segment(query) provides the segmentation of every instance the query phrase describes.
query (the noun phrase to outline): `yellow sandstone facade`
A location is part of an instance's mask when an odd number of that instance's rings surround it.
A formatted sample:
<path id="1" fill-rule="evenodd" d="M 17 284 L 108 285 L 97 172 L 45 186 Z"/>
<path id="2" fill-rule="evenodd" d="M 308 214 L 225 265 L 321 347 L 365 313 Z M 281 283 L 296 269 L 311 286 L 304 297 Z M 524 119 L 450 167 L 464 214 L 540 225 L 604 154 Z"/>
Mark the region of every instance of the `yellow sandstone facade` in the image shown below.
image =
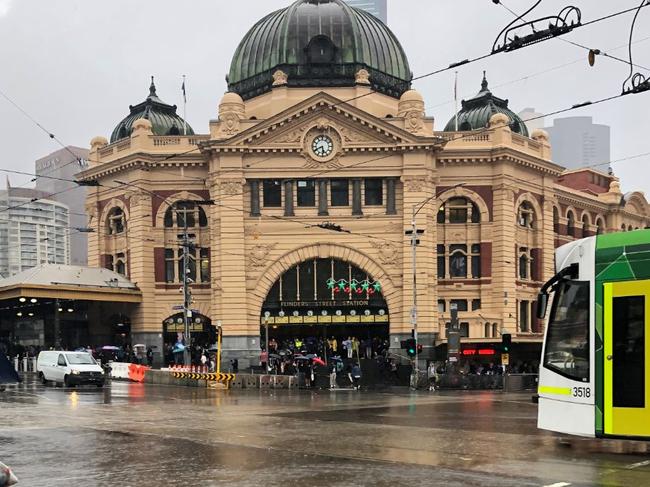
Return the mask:
<path id="1" fill-rule="evenodd" d="M 323 326 L 326 315 L 361 330 L 367 322 L 385 323 L 393 349 L 411 332 L 413 293 L 411 240 L 404 233 L 411 228 L 413 208 L 430 199 L 416 217 L 417 227 L 424 230 L 417 251 L 417 326 L 425 350 L 445 343 L 451 305 L 458 306 L 464 344 L 498 342 L 502 332 L 512 333 L 513 341 L 539 347 L 544 329 L 534 317 L 536 294 L 543 281 L 553 276 L 555 246 L 581 236 L 646 227 L 650 222 L 650 207 L 641 192 L 623 196 L 616 177 L 592 170 L 568 172 L 553 162 L 547 134 L 538 130 L 528 136 L 513 130 L 513 118 L 497 109 L 480 129 L 440 131 L 424 111 L 425 102 L 416 90 L 386 93 L 373 84 L 372 70 L 358 68 L 351 83 L 313 86 L 291 85 L 292 74 L 275 66 L 262 93 L 226 92 L 205 135 L 196 135 L 181 123 L 160 136 L 159 121 L 147 111 L 111 143 L 102 136 L 91 141 L 90 166 L 80 178 L 100 184 L 88 192 L 87 209 L 94 232 L 89 235 L 89 265 L 107 267 L 126 275 L 142 291 L 142 301 L 131 314 L 131 341 L 161 346 L 173 339 L 182 302 L 179 239 L 186 226 L 194 237 L 192 291 L 196 333 L 203 333 L 208 323 L 222 323 L 225 348 L 238 357 L 255 357 L 260 351 L 261 323 L 270 320 L 274 330 L 289 326 Z M 332 294 L 323 300 L 324 275 L 349 286 L 353 271 L 365 275 L 369 283 L 380 282 L 381 290 L 372 298 L 368 291 L 344 290 L 349 300 Z M 268 310 L 264 303 L 275 292 L 282 277 L 302 263 L 289 305 Z M 318 262 L 350 263 L 349 274 L 320 274 Z M 299 276 L 314 269 L 314 285 Z M 335 318 L 337 308 L 343 308 L 344 318 Z"/>

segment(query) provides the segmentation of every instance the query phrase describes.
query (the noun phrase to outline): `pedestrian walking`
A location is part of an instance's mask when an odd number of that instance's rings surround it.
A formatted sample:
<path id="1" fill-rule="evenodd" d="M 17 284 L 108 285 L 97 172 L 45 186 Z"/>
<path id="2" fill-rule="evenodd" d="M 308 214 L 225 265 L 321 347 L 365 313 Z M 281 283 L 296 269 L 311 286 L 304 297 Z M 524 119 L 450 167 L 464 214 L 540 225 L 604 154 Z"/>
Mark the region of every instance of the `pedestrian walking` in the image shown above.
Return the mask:
<path id="1" fill-rule="evenodd" d="M 437 375 L 435 364 L 433 361 L 429 363 L 427 370 L 427 374 L 429 382 L 429 391 L 436 391 Z"/>
<path id="2" fill-rule="evenodd" d="M 361 367 L 356 361 L 352 368 L 351 373 L 353 387 L 356 391 L 360 389 L 360 382 L 362 375 Z"/>

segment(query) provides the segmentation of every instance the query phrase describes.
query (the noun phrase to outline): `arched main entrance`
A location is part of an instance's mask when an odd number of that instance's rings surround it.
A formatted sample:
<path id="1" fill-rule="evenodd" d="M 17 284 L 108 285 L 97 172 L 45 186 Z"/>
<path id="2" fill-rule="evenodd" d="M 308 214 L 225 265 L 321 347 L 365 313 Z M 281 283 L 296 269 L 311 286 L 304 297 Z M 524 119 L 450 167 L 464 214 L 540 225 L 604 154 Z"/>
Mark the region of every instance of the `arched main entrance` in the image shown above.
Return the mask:
<path id="1" fill-rule="evenodd" d="M 171 352 L 173 345 L 179 341 L 185 342 L 184 337 L 185 326 L 182 312 L 168 317 L 163 322 L 163 343 L 165 358 L 167 362 L 171 361 Z M 193 348 L 202 349 L 207 349 L 214 343 L 210 343 L 210 332 L 211 322 L 210 318 L 194 311 L 189 324 L 191 339 Z"/>
<path id="2" fill-rule="evenodd" d="M 262 306 L 260 335 L 264 346 L 267 330 L 270 342 L 276 342 L 279 348 L 297 339 L 304 343 L 310 353 L 320 352 L 319 342 L 327 338 L 336 338 L 339 344 L 348 337 L 356 337 L 359 341 L 362 356 L 368 343 L 380 344 L 389 339 L 389 317 L 388 306 L 383 294 L 383 284 L 367 272 L 350 262 L 336 258 L 311 258 L 295 265 L 284 272 L 271 288 Z"/>

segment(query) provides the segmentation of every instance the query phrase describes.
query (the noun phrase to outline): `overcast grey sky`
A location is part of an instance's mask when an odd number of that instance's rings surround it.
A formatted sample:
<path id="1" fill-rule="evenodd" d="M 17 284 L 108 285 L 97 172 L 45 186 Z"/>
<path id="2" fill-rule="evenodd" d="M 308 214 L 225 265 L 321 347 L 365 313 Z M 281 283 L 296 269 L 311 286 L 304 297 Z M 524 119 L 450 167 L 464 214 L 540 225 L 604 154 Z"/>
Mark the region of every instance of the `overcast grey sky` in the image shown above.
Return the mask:
<path id="1" fill-rule="evenodd" d="M 254 22 L 270 11 L 289 5 L 291 0 L 137 0 L 0 0 L 0 88 L 64 143 L 86 147 L 95 135 L 109 136 L 113 128 L 128 112 L 128 105 L 141 102 L 148 94 L 149 76 L 155 74 L 159 96 L 166 102 L 182 106 L 181 83 L 183 74 L 187 75 L 188 121 L 198 133 L 207 133 L 209 120 L 216 117 L 218 101 L 226 89 L 224 78 L 237 44 Z M 582 102 L 618 94 L 630 68 L 624 64 L 600 56 L 593 68 L 588 67 L 586 51 L 556 39 L 459 68 L 459 93 L 466 98 L 479 90 L 483 69 L 487 70 L 492 92 L 510 100 L 510 106 L 515 112 L 531 106 L 544 114 Z M 506 10 L 488 0 L 389 0 L 389 25 L 404 45 L 415 76 L 488 52 L 498 32 L 513 18 Z M 649 92 L 574 111 L 570 115 L 588 115 L 612 128 L 612 160 L 649 152 Z M 0 97 L 0 126 L 1 168 L 32 171 L 35 160 L 60 147 L 5 100 Z M 632 13 L 569 33 L 568 39 L 627 58 L 626 45 Z M 446 72 L 414 83 L 425 97 L 428 115 L 435 116 L 438 130 L 453 116 L 453 72 Z M 624 191 L 641 190 L 650 195 L 650 155 L 612 165 L 621 178 Z M 582 9 L 583 22 L 639 4 L 639 0 L 575 0 L 571 3 Z M 650 67 L 650 39 L 637 43 L 634 50 L 636 63 Z M 635 40 L 650 37 L 650 7 L 639 16 Z M 558 13 L 570 0 L 544 0 L 537 15 Z M 503 0 L 511 8 L 523 12 L 534 0 Z M 12 184 L 24 184 L 30 179 L 12 175 Z"/>

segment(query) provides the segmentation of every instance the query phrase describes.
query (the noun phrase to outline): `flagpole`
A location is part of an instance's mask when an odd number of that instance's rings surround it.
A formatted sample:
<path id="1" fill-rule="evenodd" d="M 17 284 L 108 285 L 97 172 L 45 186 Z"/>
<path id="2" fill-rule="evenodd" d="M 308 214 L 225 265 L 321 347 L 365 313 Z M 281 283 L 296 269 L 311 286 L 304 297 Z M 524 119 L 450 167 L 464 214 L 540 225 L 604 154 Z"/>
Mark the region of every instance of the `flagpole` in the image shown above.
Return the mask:
<path id="1" fill-rule="evenodd" d="M 184 130 L 184 134 L 182 135 L 186 136 L 187 134 L 187 125 L 186 108 L 187 102 L 186 91 L 186 87 L 185 83 L 186 81 L 186 77 L 187 76 L 183 75 L 183 82 L 182 86 L 183 96 L 183 112 Z"/>
<path id="2" fill-rule="evenodd" d="M 455 111 L 455 131 L 457 132 L 459 128 L 458 123 L 458 71 L 455 71 L 454 93 Z"/>

